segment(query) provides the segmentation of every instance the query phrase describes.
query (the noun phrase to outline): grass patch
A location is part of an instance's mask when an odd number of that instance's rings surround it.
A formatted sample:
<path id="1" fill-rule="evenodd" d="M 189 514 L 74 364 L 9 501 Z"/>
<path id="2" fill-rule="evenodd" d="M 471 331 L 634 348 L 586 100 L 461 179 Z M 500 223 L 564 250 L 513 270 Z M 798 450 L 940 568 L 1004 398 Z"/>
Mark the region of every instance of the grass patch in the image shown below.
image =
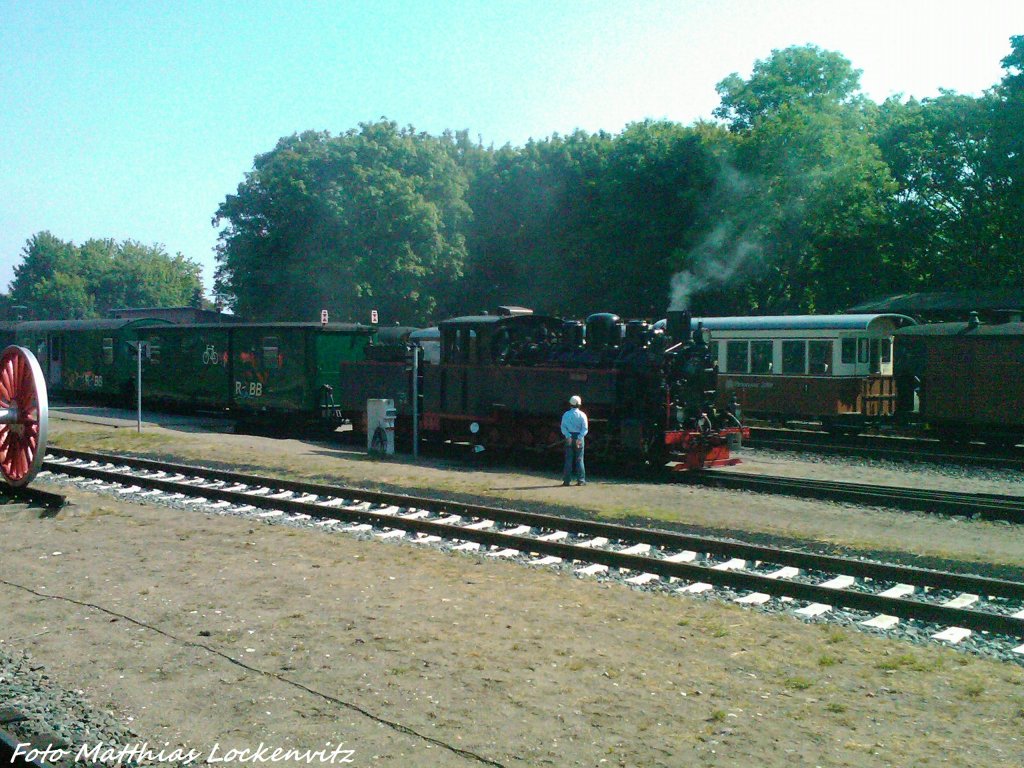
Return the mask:
<path id="1" fill-rule="evenodd" d="M 847 633 L 841 629 L 834 627 L 825 627 L 826 636 L 825 641 L 828 644 L 833 645 L 844 642 L 848 639 Z"/>
<path id="2" fill-rule="evenodd" d="M 795 676 L 786 679 L 784 682 L 785 687 L 792 690 L 806 690 L 813 686 L 813 681 L 807 678 L 800 676 Z"/>
<path id="3" fill-rule="evenodd" d="M 825 707 L 827 711 L 831 713 L 838 714 L 845 713 L 847 710 L 847 705 L 837 702 L 829 702 Z"/>
<path id="4" fill-rule="evenodd" d="M 830 667 L 834 666 L 839 663 L 839 659 L 834 656 L 827 654 L 822 654 L 818 659 L 818 667 Z"/>
<path id="5" fill-rule="evenodd" d="M 885 671 L 892 671 L 905 670 L 921 672 L 936 671 L 942 667 L 942 661 L 938 658 L 927 659 L 911 653 L 900 653 L 883 659 L 876 664 L 877 669 Z"/>
<path id="6" fill-rule="evenodd" d="M 981 681 L 972 681 L 964 686 L 962 690 L 964 696 L 970 699 L 978 699 L 985 691 L 985 684 Z"/>
<path id="7" fill-rule="evenodd" d="M 722 623 L 714 621 L 708 623 L 706 630 L 709 635 L 715 638 L 722 638 L 729 635 L 729 629 Z"/>

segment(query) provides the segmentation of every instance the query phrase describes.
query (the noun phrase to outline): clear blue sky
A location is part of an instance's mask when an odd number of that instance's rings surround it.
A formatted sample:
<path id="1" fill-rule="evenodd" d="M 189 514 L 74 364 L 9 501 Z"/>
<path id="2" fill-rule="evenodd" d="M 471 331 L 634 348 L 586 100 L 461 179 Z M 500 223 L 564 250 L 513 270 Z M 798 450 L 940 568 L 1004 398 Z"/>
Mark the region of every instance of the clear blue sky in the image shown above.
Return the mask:
<path id="1" fill-rule="evenodd" d="M 284 0 L 144 2 L 128 0 L 0 0 L 0 288 L 5 289 L 28 237 L 42 229 L 78 244 L 94 236 L 158 243 L 203 264 L 206 288 L 212 285 L 216 236 L 211 220 L 219 203 L 235 189 L 257 154 L 271 150 L 279 137 L 312 128 L 336 134 L 382 116 L 430 133 L 466 128 L 486 144 L 522 143 L 579 128 L 617 133 L 628 123 L 651 117 L 689 123 L 710 115 L 718 101 L 714 85 L 734 70 L 744 76 L 774 48 L 810 43 L 841 52 L 863 71 L 862 90 L 878 101 L 896 92 L 927 98 L 942 88 L 977 94 L 998 82 L 1011 35 L 1024 33 L 1024 3 L 1019 0 L 862 0 L 856 3 L 827 0 L 591 0 L 534 2 L 341 0 L 291 3 Z"/>

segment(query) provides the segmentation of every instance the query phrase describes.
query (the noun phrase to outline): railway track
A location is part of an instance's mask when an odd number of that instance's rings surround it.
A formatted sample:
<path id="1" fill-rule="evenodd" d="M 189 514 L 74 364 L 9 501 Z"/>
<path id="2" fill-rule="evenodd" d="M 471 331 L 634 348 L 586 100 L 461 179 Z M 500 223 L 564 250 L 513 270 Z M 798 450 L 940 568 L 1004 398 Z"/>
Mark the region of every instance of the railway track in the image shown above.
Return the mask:
<path id="1" fill-rule="evenodd" d="M 763 605 L 771 601 L 806 618 L 840 610 L 862 612 L 861 624 L 881 630 L 893 629 L 903 621 L 926 622 L 934 639 L 956 643 L 976 632 L 1007 636 L 1010 647 L 1024 637 L 1024 582 L 953 573 L 749 544 L 743 542 L 404 495 L 306 483 L 163 462 L 53 449 L 43 471 L 82 479 L 124 496 L 169 498 L 181 506 L 200 505 L 223 512 L 252 514 L 268 520 L 278 518 L 383 538 L 403 539 L 501 558 L 516 558 L 531 564 L 570 568 L 583 576 L 618 572 L 628 583 L 687 593 L 726 589 L 738 592 L 737 603 Z M 1024 663 L 1024 644 L 1011 650 Z"/>
<path id="2" fill-rule="evenodd" d="M 955 446 L 921 438 L 875 435 L 859 435 L 842 438 L 822 431 L 763 427 L 751 427 L 751 437 L 746 443 L 748 447 L 801 452 L 812 451 L 829 455 L 849 456 L 905 462 L 952 464 L 986 467 L 996 469 L 1024 470 L 1024 451 L 1018 448 L 992 448 L 980 445 Z"/>
<path id="3" fill-rule="evenodd" d="M 16 768 L 45 768 L 45 763 L 36 758 L 37 748 L 33 745 L 19 749 L 19 745 L 24 745 L 29 742 L 20 739 L 6 729 L 12 724 L 24 719 L 20 714 L 9 710 L 5 710 L 0 713 L 0 765 L 9 766 Z"/>
<path id="4" fill-rule="evenodd" d="M 730 471 L 697 473 L 680 476 L 677 481 L 701 484 L 705 486 L 794 496 L 951 515 L 957 515 L 1024 524 L 1024 496 L 958 492 L 895 486 L 882 486 L 801 478 L 770 476 Z"/>
<path id="5" fill-rule="evenodd" d="M 58 510 L 66 504 L 66 497 L 62 495 L 37 489 L 29 486 L 15 487 L 5 486 L 0 494 L 0 504 L 21 504 L 51 512 Z"/>

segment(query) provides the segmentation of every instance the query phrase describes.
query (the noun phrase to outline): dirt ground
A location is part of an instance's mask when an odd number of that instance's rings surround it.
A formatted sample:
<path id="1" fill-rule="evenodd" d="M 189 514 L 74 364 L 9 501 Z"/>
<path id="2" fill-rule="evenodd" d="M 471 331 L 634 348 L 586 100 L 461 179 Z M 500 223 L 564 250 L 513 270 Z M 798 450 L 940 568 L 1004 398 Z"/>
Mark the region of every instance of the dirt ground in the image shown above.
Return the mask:
<path id="1" fill-rule="evenodd" d="M 83 691 L 97 706 L 120 713 L 145 738 L 209 750 L 265 744 L 311 748 L 344 742 L 355 765 L 420 766 L 728 766 L 1021 765 L 1024 755 L 1024 668 L 979 659 L 938 646 L 923 648 L 712 602 L 648 593 L 491 559 L 161 508 L 75 492 L 73 506 L 53 519 L 0 509 L 0 534 L 6 545 L 0 569 L 4 648 L 29 648 L 58 684 Z M 1020 564 L 1023 547 L 1016 529 L 870 511 L 855 519 L 852 508 L 681 488 L 619 483 L 564 489 L 540 474 L 374 462 L 321 445 L 149 428 L 144 434 L 56 421 L 53 442 L 67 447 L 120 448 L 242 465 L 354 483 L 362 480 L 555 504 L 572 492 L 572 503 L 612 517 L 627 513 L 739 528 L 743 523 L 824 540 L 865 541 Z"/>

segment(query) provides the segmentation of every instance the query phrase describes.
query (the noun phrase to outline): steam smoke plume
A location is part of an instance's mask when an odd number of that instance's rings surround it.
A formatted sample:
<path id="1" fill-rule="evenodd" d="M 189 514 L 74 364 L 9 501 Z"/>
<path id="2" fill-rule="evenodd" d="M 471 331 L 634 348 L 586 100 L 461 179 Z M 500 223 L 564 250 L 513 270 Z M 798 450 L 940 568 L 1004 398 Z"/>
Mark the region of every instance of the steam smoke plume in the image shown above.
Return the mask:
<path id="1" fill-rule="evenodd" d="M 717 225 L 701 243 L 690 252 L 687 261 L 694 265 L 692 269 L 676 273 L 671 279 L 670 310 L 680 310 L 689 308 L 692 295 L 707 288 L 727 284 L 736 273 L 749 264 L 762 259 L 764 250 L 754 225 L 739 226 L 734 222 L 728 220 Z"/>
<path id="2" fill-rule="evenodd" d="M 693 267 L 673 275 L 670 286 L 670 310 L 688 309 L 693 295 L 707 288 L 726 284 L 741 270 L 764 258 L 764 251 L 760 229 L 761 218 L 757 209 L 756 183 L 724 162 L 718 175 L 712 208 L 723 212 L 723 218 L 712 230 L 687 256 L 686 262 Z"/>

